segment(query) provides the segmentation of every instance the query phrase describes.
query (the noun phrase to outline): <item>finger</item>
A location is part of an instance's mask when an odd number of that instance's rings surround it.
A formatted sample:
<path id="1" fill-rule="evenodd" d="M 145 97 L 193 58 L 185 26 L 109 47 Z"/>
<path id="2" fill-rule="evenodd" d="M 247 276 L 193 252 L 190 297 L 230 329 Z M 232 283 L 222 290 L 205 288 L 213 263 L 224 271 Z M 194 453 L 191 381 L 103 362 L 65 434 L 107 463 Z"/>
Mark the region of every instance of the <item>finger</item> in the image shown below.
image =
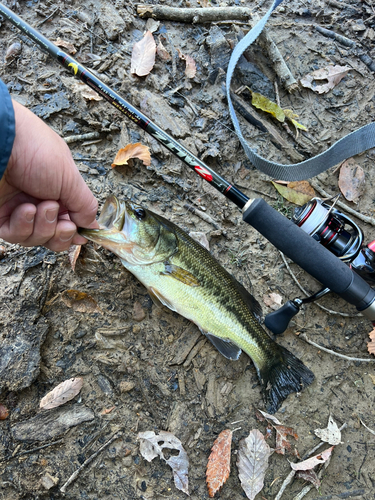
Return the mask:
<path id="1" fill-rule="evenodd" d="M 71 177 L 69 185 L 64 185 L 59 199 L 68 211 L 71 219 L 76 225 L 78 227 L 83 227 L 87 228 L 95 220 L 98 208 L 98 202 L 86 184 L 75 165 L 74 164 L 75 171 L 73 176 Z"/>
<path id="2" fill-rule="evenodd" d="M 31 246 L 36 246 L 43 245 L 55 236 L 59 209 L 59 204 L 55 201 L 49 200 L 41 202 L 37 205 L 37 211 L 35 215 L 33 232 L 28 239 L 24 241 L 24 245 Z"/>
<path id="3" fill-rule="evenodd" d="M 19 243 L 21 244 L 28 239 L 33 232 L 34 228 L 34 221 L 37 210 L 36 206 L 29 203 L 18 205 L 4 221 L 1 225 L 0 230 L 0 237 L 10 243 Z"/>
<path id="4" fill-rule="evenodd" d="M 43 245 L 47 248 L 56 252 L 61 252 L 69 249 L 72 243 L 73 238 L 76 234 L 77 228 L 75 224 L 72 221 L 63 219 L 63 220 L 59 219 L 57 223 L 54 236 L 48 241 Z"/>

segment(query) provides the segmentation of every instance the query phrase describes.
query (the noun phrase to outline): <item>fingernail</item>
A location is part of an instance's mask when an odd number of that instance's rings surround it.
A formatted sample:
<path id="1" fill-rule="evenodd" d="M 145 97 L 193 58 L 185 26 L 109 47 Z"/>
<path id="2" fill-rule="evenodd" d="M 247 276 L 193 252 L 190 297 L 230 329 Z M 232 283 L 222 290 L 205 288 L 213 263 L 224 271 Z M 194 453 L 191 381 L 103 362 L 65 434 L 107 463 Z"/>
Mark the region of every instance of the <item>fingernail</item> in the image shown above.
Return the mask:
<path id="1" fill-rule="evenodd" d="M 72 239 L 75 233 L 68 233 L 64 234 L 65 233 L 61 234 L 60 239 L 62 242 L 66 242 Z"/>
<path id="2" fill-rule="evenodd" d="M 51 223 L 55 221 L 57 217 L 58 211 L 57 209 L 49 209 L 51 210 L 47 210 L 45 213 L 46 220 Z"/>
<path id="3" fill-rule="evenodd" d="M 28 212 L 30 213 L 26 213 L 25 217 L 26 221 L 30 223 L 33 222 L 35 214 L 34 212 Z"/>

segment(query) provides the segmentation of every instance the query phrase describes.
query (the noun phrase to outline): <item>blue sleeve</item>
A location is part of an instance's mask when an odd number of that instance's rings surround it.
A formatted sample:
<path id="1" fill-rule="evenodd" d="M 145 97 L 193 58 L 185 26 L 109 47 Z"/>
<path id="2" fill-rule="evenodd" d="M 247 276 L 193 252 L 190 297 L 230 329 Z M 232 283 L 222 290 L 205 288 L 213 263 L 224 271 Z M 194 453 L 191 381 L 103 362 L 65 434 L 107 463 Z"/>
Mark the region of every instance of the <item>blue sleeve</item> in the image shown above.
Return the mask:
<path id="1" fill-rule="evenodd" d="M 1 179 L 7 166 L 11 153 L 15 136 L 15 122 L 14 111 L 10 95 L 5 84 L 0 79 L 0 179 Z"/>

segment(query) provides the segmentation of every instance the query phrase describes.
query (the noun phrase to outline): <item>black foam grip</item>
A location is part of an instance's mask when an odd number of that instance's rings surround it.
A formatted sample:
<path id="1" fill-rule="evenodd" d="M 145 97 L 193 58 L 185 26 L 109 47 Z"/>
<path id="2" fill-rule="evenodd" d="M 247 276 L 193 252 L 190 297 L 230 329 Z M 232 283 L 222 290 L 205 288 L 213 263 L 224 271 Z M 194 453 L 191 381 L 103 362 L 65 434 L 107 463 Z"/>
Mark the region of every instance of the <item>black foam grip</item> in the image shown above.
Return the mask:
<path id="1" fill-rule="evenodd" d="M 262 199 L 255 199 L 243 214 L 243 220 L 252 226 L 276 247 L 321 283 L 360 309 L 365 309 L 374 300 L 375 292 L 364 280 L 357 275 L 345 264 L 333 254 L 295 224 L 275 210 Z"/>
<path id="2" fill-rule="evenodd" d="M 291 301 L 287 301 L 284 305 L 277 310 L 267 315 L 264 320 L 265 326 L 275 334 L 278 335 L 284 332 L 287 328 L 291 319 L 299 312 L 299 307 Z"/>

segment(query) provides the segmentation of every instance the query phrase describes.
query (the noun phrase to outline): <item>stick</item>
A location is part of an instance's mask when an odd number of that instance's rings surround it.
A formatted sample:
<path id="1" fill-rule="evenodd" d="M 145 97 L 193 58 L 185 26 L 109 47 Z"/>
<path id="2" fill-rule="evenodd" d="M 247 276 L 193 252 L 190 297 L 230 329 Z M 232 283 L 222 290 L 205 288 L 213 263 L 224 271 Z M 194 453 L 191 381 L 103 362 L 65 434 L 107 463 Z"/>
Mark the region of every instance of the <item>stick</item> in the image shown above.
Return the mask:
<path id="1" fill-rule="evenodd" d="M 209 215 L 204 212 L 197 209 L 191 205 L 187 204 L 184 204 L 184 208 L 188 211 L 196 215 L 208 223 L 212 224 L 213 227 L 217 230 L 223 230 Z"/>
<path id="2" fill-rule="evenodd" d="M 69 136 L 69 137 L 64 138 L 64 141 L 68 144 L 79 141 L 83 141 L 92 139 L 96 139 L 100 137 L 100 136 L 99 132 L 95 131 L 96 132 L 91 132 L 83 134 Z"/>
<path id="3" fill-rule="evenodd" d="M 60 493 L 65 493 L 67 488 L 71 483 L 75 481 L 75 480 L 83 469 L 88 465 L 107 447 L 116 439 L 122 436 L 122 431 L 120 431 L 116 433 L 104 444 L 84 462 L 70 477 L 66 482 L 60 489 Z"/>
<path id="4" fill-rule="evenodd" d="M 197 23 L 214 22 L 228 20 L 239 20 L 248 21 L 251 17 L 251 9 L 243 7 L 222 7 L 216 8 L 212 7 L 206 8 L 180 8 L 158 5 L 145 5 L 141 4 L 137 6 L 137 12 L 141 18 L 145 18 L 151 17 L 155 19 L 174 21 L 192 23 Z"/>
<path id="5" fill-rule="evenodd" d="M 302 333 L 297 337 L 301 338 L 308 343 L 314 346 L 323 351 L 336 356 L 350 361 L 369 362 L 375 362 L 375 359 L 367 358 L 360 358 L 350 357 L 343 354 L 338 353 L 322 346 L 310 340 L 307 336 L 307 335 Z"/>
<path id="6" fill-rule="evenodd" d="M 335 204 L 340 207 L 349 213 L 355 216 L 359 219 L 365 222 L 374 226 L 375 226 L 375 219 L 371 217 L 363 215 L 345 204 L 339 200 Z M 311 180 L 310 183 L 314 189 L 320 193 L 323 196 L 327 198 L 332 198 L 333 196 L 328 193 L 319 185 L 313 180 Z"/>

